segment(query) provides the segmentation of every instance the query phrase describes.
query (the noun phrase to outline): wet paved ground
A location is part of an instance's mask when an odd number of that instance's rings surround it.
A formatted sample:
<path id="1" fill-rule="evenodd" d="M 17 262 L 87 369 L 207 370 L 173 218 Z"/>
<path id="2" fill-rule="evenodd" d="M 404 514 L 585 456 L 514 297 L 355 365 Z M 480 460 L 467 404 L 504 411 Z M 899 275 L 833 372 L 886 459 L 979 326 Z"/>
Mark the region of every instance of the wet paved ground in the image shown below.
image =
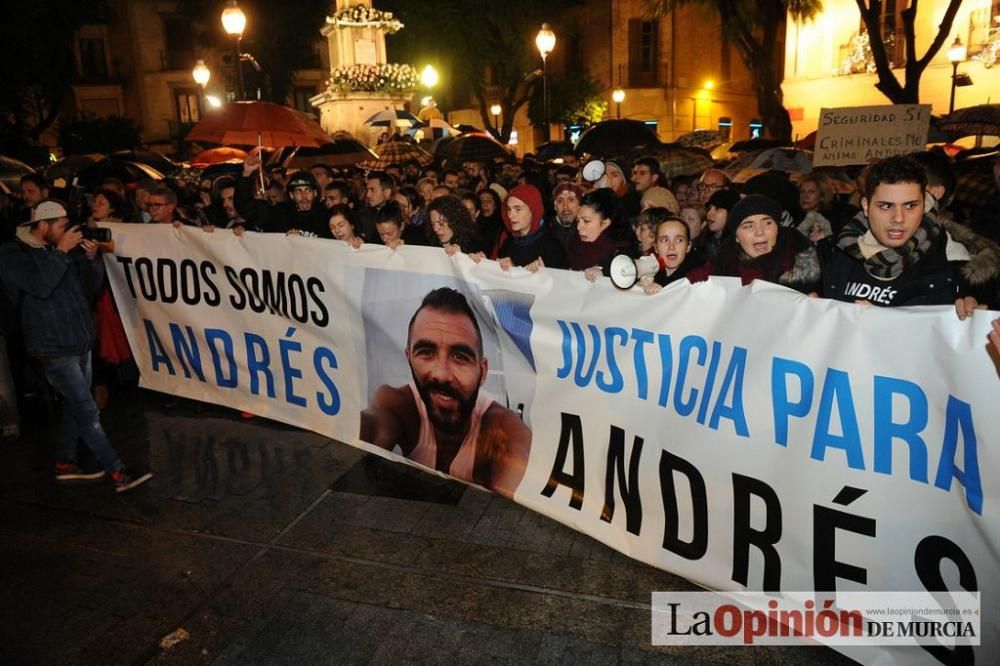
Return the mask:
<path id="1" fill-rule="evenodd" d="M 163 396 L 141 392 L 130 398 L 119 397 L 102 419 L 125 460 L 154 470 L 157 477 L 141 488 L 119 497 L 108 483 L 68 486 L 51 481 L 52 435 L 36 420 L 17 443 L 4 446 L 5 464 L 0 472 L 0 664 L 271 663 L 389 664 L 416 663 L 610 664 L 614 663 L 835 664 L 853 663 L 831 651 L 817 648 L 651 648 L 648 603 L 651 591 L 695 589 L 682 579 L 631 560 L 586 537 L 504 499 L 366 455 L 346 445 L 266 420 L 245 421 L 229 410 L 186 402 L 165 409 Z M 180 628 L 190 636 L 166 649 L 160 640 Z"/>

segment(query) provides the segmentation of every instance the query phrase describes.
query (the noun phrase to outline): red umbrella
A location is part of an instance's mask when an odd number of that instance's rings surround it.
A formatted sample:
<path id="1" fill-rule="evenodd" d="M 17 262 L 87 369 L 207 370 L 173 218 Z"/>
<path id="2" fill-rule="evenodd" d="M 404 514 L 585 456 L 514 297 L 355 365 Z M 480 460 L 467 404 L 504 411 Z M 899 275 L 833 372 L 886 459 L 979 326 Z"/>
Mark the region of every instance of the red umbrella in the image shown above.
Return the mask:
<path id="1" fill-rule="evenodd" d="M 235 160 L 244 161 L 249 155 L 244 151 L 236 148 L 223 146 L 203 151 L 191 160 L 191 164 L 206 165 L 210 165 Z"/>
<path id="2" fill-rule="evenodd" d="M 262 145 L 276 148 L 285 146 L 318 147 L 332 142 L 329 136 L 314 120 L 292 108 L 268 102 L 255 102 L 226 103 L 221 109 L 208 111 L 186 137 L 187 141 L 206 141 L 230 145 Z"/>

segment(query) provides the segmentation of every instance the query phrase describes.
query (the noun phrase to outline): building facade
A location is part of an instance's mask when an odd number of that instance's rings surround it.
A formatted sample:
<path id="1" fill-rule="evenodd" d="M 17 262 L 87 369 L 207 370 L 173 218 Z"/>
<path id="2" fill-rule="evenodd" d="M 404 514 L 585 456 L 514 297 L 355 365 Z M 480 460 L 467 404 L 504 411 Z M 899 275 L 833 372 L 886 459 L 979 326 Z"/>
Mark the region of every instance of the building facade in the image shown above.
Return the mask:
<path id="1" fill-rule="evenodd" d="M 239 82 L 235 48 L 202 48 L 197 42 L 190 20 L 178 12 L 176 2 L 155 0 L 106 0 L 96 6 L 94 22 L 77 30 L 74 47 L 77 68 L 71 100 L 62 114 L 63 118 L 118 115 L 134 119 L 141 126 L 143 143 L 154 149 L 171 153 L 205 111 L 209 95 L 224 102 L 238 99 Z M 324 88 L 329 69 L 326 53 L 317 35 L 314 67 L 295 72 L 295 85 L 286 103 L 309 113 L 315 113 L 308 100 Z M 204 92 L 194 81 L 192 71 L 198 59 L 203 60 L 212 73 Z M 248 98 L 256 98 L 253 83 L 260 81 L 249 62 L 243 62 Z M 51 131 L 42 139 L 55 147 L 55 132 Z M 209 27 L 222 32 L 221 24 Z"/>
<path id="2" fill-rule="evenodd" d="M 866 37 L 855 0 L 824 0 L 823 12 L 810 21 L 796 22 L 789 17 L 787 22 L 784 91 L 785 105 L 792 117 L 795 135 L 804 136 L 817 129 L 820 108 L 891 104 L 875 86 L 878 77 L 870 71 L 870 58 L 864 50 Z M 949 110 L 953 68 L 947 53 L 957 36 L 967 48 L 967 59 L 959 64 L 958 73 L 971 76 L 973 85 L 955 88 L 955 109 L 995 101 L 1000 97 L 1000 67 L 995 67 L 1000 47 L 1000 0 L 965 0 L 959 8 L 951 31 L 940 50 L 924 72 L 920 84 L 920 102 L 932 105 L 933 114 L 946 114 Z M 905 54 L 901 12 L 908 6 L 904 0 L 884 2 L 883 36 L 893 35 L 886 53 L 898 68 L 893 71 L 902 83 Z M 920 5 L 915 21 L 916 57 L 921 57 L 933 41 L 948 4 L 947 0 L 934 0 L 926 5 Z"/>
<path id="3" fill-rule="evenodd" d="M 548 59 L 548 73 L 553 79 L 586 76 L 598 82 L 608 103 L 606 119 L 619 117 L 644 121 L 652 126 L 661 140 L 667 142 L 695 129 L 726 129 L 734 140 L 749 139 L 752 125 L 758 125 L 757 104 L 750 75 L 735 49 L 722 39 L 721 21 L 717 13 L 697 5 L 681 7 L 659 19 L 646 17 L 644 0 L 589 0 L 564 14 L 549 21 L 557 36 L 556 47 Z M 534 132 L 524 111 L 515 120 L 519 152 L 530 152 L 545 137 Z M 477 111 L 466 109 L 449 114 L 452 121 L 483 125 Z M 626 95 L 620 106 L 612 100 L 612 92 L 620 87 Z M 564 128 L 552 127 L 551 138 L 562 138 Z"/>

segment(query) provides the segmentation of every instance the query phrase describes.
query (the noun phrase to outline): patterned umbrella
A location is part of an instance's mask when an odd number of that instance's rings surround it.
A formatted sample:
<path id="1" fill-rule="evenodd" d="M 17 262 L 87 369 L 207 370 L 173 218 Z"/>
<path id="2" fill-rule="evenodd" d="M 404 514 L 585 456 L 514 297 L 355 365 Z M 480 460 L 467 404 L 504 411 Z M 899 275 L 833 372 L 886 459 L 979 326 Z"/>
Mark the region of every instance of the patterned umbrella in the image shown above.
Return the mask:
<path id="1" fill-rule="evenodd" d="M 714 161 L 710 153 L 702 148 L 681 146 L 677 144 L 662 144 L 656 148 L 645 153 L 656 158 L 660 164 L 663 175 L 668 179 L 675 178 L 681 176 L 695 175 L 714 165 Z"/>
<path id="2" fill-rule="evenodd" d="M 422 125 L 417 117 L 407 111 L 395 109 L 387 109 L 374 114 L 365 121 L 364 125 L 371 127 L 390 127 L 395 128 L 402 127 L 409 128 Z"/>
<path id="3" fill-rule="evenodd" d="M 679 137 L 676 141 L 677 144 L 687 147 L 696 147 L 703 148 L 710 151 L 714 148 L 727 142 L 728 138 L 725 133 L 718 130 L 706 130 L 702 129 L 687 133 Z"/>
<path id="4" fill-rule="evenodd" d="M 469 133 L 460 136 L 449 142 L 440 150 L 439 157 L 460 162 L 470 161 L 485 162 L 490 162 L 496 158 L 504 158 L 509 157 L 510 153 L 505 146 L 497 141 L 489 135 L 484 133 Z"/>
<path id="5" fill-rule="evenodd" d="M 587 153 L 595 157 L 611 157 L 625 154 L 641 146 L 652 148 L 661 144 L 659 140 L 652 129 L 641 121 L 628 119 L 616 119 L 599 122 L 587 129 L 580 137 L 575 147 L 577 154 Z"/>
<path id="6" fill-rule="evenodd" d="M 947 116 L 938 126 L 942 131 L 955 133 L 959 136 L 981 135 L 1000 136 L 1000 104 L 986 104 L 956 110 Z"/>
<path id="7" fill-rule="evenodd" d="M 808 151 L 789 147 L 777 147 L 746 154 L 731 163 L 725 170 L 731 177 L 744 169 L 763 171 L 775 170 L 791 173 L 809 173 L 812 169 L 812 153 Z"/>
<path id="8" fill-rule="evenodd" d="M 954 207 L 959 208 L 974 209 L 980 207 L 990 199 L 997 191 L 997 186 L 993 177 L 992 164 L 997 155 L 996 151 L 974 154 L 970 157 L 956 161 L 955 167 L 956 177 L 956 185 L 954 199 Z"/>
<path id="9" fill-rule="evenodd" d="M 330 137 L 316 122 L 304 114 L 292 108 L 268 102 L 236 102 L 225 105 L 221 108 L 208 111 L 186 137 L 186 141 L 206 141 L 220 144 L 253 146 L 259 144 L 274 148 L 289 146 L 302 146 L 317 147 L 330 143 Z"/>
<path id="10" fill-rule="evenodd" d="M 782 146 L 783 142 L 775 139 L 757 138 L 736 142 L 730 148 L 730 152 L 736 152 L 740 153 L 757 151 Z"/>
<path id="11" fill-rule="evenodd" d="M 413 143 L 406 141 L 392 141 L 376 146 L 375 151 L 379 158 L 373 161 L 364 162 L 362 166 L 373 169 L 382 169 L 391 164 L 401 164 L 414 159 L 423 167 L 433 162 L 433 156 L 427 151 Z"/>

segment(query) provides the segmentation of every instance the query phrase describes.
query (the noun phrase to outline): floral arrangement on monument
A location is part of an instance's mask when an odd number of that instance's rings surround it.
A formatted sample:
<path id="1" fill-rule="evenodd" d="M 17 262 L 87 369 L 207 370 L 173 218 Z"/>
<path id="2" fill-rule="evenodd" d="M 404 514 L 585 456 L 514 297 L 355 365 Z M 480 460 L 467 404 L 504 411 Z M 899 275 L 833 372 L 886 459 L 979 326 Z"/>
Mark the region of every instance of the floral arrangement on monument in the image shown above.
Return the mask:
<path id="1" fill-rule="evenodd" d="M 390 35 L 402 29 L 404 25 L 399 20 L 394 18 L 392 12 L 382 11 L 366 5 L 359 4 L 344 9 L 332 16 L 326 18 L 327 24 L 332 24 L 339 28 L 350 27 L 370 27 L 381 28 Z"/>
<path id="2" fill-rule="evenodd" d="M 415 67 L 407 64 L 390 63 L 377 65 L 365 64 L 358 64 L 335 68 L 331 73 L 331 77 L 327 83 L 329 88 L 338 92 L 373 92 L 398 93 L 411 91 L 417 87 L 419 80 L 419 74 Z"/>

